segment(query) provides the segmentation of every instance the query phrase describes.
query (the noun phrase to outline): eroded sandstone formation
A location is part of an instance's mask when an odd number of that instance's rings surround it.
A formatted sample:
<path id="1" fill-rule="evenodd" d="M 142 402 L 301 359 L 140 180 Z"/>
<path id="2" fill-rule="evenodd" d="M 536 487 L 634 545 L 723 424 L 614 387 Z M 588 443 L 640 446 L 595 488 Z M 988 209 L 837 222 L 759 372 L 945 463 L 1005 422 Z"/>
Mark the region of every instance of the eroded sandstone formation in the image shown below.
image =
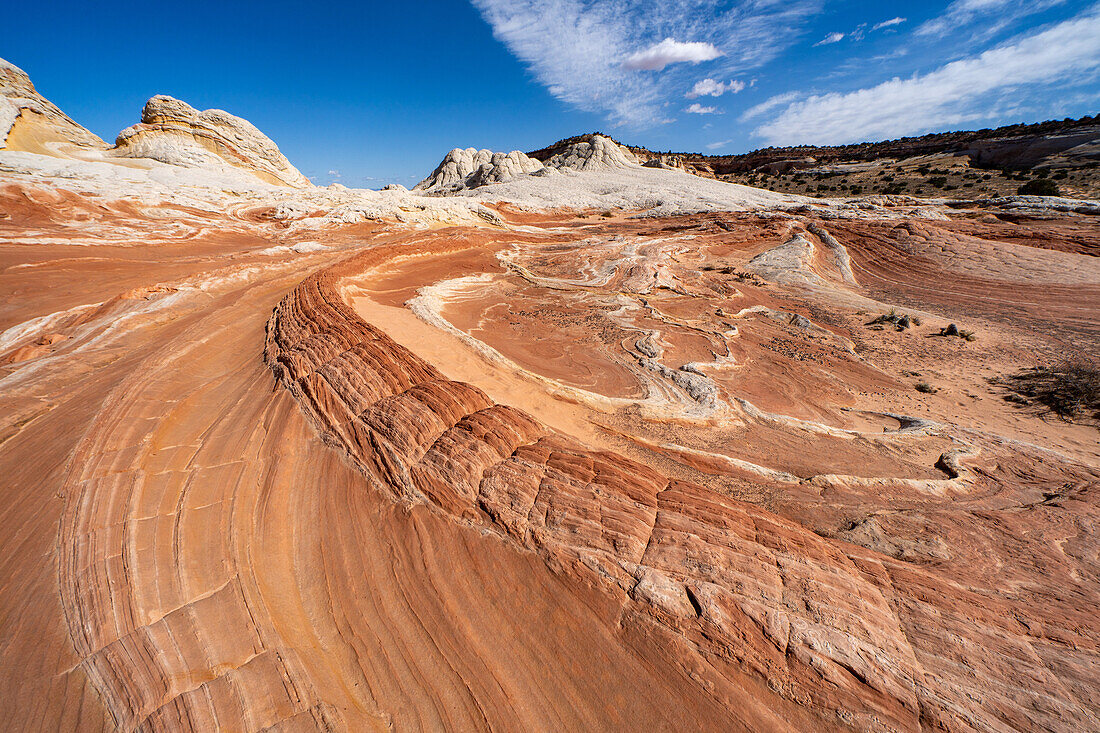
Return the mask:
<path id="1" fill-rule="evenodd" d="M 472 148 L 456 148 L 449 152 L 431 175 L 419 183 L 414 190 L 423 190 L 436 193 L 473 189 L 492 184 L 512 181 L 526 175 L 545 176 L 565 171 L 605 172 L 639 165 L 634 155 L 626 148 L 603 136 L 595 135 L 589 139 L 573 144 L 543 163 L 518 151 L 504 153 Z"/>
<path id="2" fill-rule="evenodd" d="M 196 167 L 211 164 L 225 164 L 248 171 L 265 182 L 293 186 L 309 186 L 309 182 L 281 153 L 276 145 L 247 120 L 217 109 L 199 111 L 184 102 L 165 95 L 158 95 L 149 99 L 142 111 L 141 122 L 119 132 L 113 155 L 132 158 L 149 158 L 174 165 Z"/>
<path id="3" fill-rule="evenodd" d="M 1004 718 L 1021 727 L 1089 726 L 1097 719 L 1089 701 L 1078 697 L 1047 706 L 1045 693 L 1027 690 L 1026 679 L 1049 674 L 1048 660 L 1075 655 L 1057 641 L 1032 662 L 1015 651 L 1013 664 L 978 680 L 943 659 L 944 634 L 962 639 L 969 655 L 998 642 L 996 656 L 1039 643 L 1018 625 L 1022 608 L 987 606 L 980 616 L 965 611 L 977 598 L 930 572 L 844 543 L 830 542 L 798 525 L 695 484 L 670 479 L 634 461 L 585 447 L 552 432 L 524 412 L 492 403 L 481 390 L 446 378 L 375 328 L 363 323 L 340 297 L 340 275 L 381 268 L 386 252 L 373 252 L 308 280 L 280 304 L 268 327 L 267 359 L 331 444 L 340 446 L 372 483 L 405 501 L 430 503 L 459 521 L 486 527 L 543 556 L 551 566 L 582 564 L 613 591 L 625 593 L 661 623 L 688 639 L 705 656 L 750 669 L 783 697 L 812 708 L 821 719 L 862 729 L 995 728 Z M 1092 673 L 1061 665 L 1069 689 L 1088 685 Z M 1078 612 L 1066 630 L 1085 621 Z M 928 635 L 931 616 L 938 631 Z"/>
<path id="4" fill-rule="evenodd" d="M 542 169 L 542 164 L 517 151 L 513 151 L 508 154 L 486 150 L 456 148 L 450 151 L 433 173 L 415 186 L 413 190 L 444 190 L 461 187 L 474 188 L 485 185 L 511 180 L 519 176 Z"/>
<path id="5" fill-rule="evenodd" d="M 1100 339 L 1100 242 L 1093 203 L 1014 197 L 963 210 L 892 196 L 846 202 L 792 197 L 641 166 L 596 140 L 576 140 L 554 152 L 570 172 L 521 176 L 456 197 L 274 185 L 246 171 L 288 171 L 246 127 L 161 100 L 131 138 L 135 146 L 169 138 L 184 158 L 116 160 L 88 144 L 0 152 L 0 710 L 15 730 L 658 730 L 1082 731 L 1100 728 L 1099 453 L 1095 423 L 1059 420 L 1007 396 L 997 379 L 1035 361 L 1095 357 Z M 512 165 L 491 157 L 466 177 Z"/>
<path id="6" fill-rule="evenodd" d="M 57 147 L 70 146 L 100 148 L 106 147 L 102 140 L 71 119 L 55 105 L 38 93 L 29 77 L 23 70 L 0 58 L 0 149 L 50 154 L 57 154 Z"/>

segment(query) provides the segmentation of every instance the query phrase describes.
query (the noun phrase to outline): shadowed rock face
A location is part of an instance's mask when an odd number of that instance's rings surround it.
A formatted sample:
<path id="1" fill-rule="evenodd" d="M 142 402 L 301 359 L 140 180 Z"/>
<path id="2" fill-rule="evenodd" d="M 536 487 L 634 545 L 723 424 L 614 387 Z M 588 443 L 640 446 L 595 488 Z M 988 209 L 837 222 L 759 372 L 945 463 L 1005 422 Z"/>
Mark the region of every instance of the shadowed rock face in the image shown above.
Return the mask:
<path id="1" fill-rule="evenodd" d="M 122 131 L 117 138 L 113 154 L 120 157 L 150 158 L 174 165 L 193 167 L 214 163 L 226 164 L 249 171 L 265 182 L 294 186 L 310 186 L 309 182 L 280 152 L 276 145 L 248 121 L 217 109 L 199 111 L 181 101 L 168 96 L 158 95 L 150 99 L 143 109 L 141 122 Z"/>

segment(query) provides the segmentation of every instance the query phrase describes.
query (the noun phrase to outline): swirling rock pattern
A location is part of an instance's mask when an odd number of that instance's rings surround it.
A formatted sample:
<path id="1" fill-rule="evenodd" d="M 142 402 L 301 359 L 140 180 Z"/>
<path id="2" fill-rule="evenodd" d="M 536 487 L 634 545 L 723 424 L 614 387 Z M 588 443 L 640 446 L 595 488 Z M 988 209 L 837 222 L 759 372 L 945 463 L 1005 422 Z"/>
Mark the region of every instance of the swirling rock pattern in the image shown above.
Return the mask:
<path id="1" fill-rule="evenodd" d="M 658 219 L 500 211 L 500 218 L 444 206 L 345 222 L 319 214 L 318 194 L 282 189 L 279 198 L 110 200 L 60 183 L 45 190 L 23 181 L 0 188 L 0 368 L 0 707 L 12 729 L 147 730 L 627 729 L 770 730 L 1095 730 L 1100 638 L 1096 532 L 1100 478 L 1086 426 L 1050 425 L 1001 403 L 979 409 L 943 378 L 943 394 L 914 398 L 901 369 L 964 377 L 1035 347 L 1081 352 L 1096 342 L 1097 264 L 1085 255 L 1097 237 L 1077 216 L 1032 225 L 1063 252 L 1004 242 L 999 225 L 928 219 L 815 219 L 812 213 L 710 214 Z M 927 332 L 948 316 L 982 324 L 976 344 L 866 328 L 885 301 L 926 308 Z M 589 381 L 542 355 L 556 350 L 613 379 Z M 544 352 L 518 350 L 513 334 L 541 336 Z"/>

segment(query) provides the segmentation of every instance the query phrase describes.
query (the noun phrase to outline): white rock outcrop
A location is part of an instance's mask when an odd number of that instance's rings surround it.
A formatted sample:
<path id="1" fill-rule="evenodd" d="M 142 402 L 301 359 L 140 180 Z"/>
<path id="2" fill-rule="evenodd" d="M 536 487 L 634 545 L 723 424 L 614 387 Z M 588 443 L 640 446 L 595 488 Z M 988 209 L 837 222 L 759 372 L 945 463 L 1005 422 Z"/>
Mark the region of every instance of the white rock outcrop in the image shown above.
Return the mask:
<path id="1" fill-rule="evenodd" d="M 572 144 L 543 163 L 519 151 L 505 153 L 473 148 L 451 150 L 431 175 L 419 183 L 413 189 L 437 193 L 450 193 L 478 188 L 486 185 L 510 182 L 526 175 L 546 176 L 558 171 L 605 171 L 640 167 L 637 158 L 626 148 L 603 136 L 593 135 L 590 139 Z"/>
<path id="2" fill-rule="evenodd" d="M 589 141 L 574 143 L 560 153 L 553 156 L 545 163 L 549 168 L 588 171 L 637 167 L 639 163 L 636 157 L 626 148 L 603 136 L 593 135 Z"/>
<path id="3" fill-rule="evenodd" d="M 29 77 L 23 70 L 4 59 L 0 59 L 0 148 L 45 154 L 56 154 L 56 143 L 71 143 L 78 146 L 107 147 L 102 140 L 67 116 L 56 106 L 37 92 Z"/>
<path id="4" fill-rule="evenodd" d="M 416 185 L 413 190 L 442 191 L 463 188 L 474 188 L 492 183 L 504 182 L 525 174 L 531 173 L 542 168 L 542 164 L 519 151 L 512 151 L 506 154 L 485 149 L 479 150 L 471 147 L 466 149 L 456 148 L 450 151 L 430 176 Z"/>
<path id="5" fill-rule="evenodd" d="M 227 165 L 247 171 L 267 183 L 300 187 L 311 186 L 310 182 L 282 154 L 274 142 L 246 120 L 219 109 L 200 111 L 170 96 L 158 95 L 150 99 L 144 107 L 141 122 L 123 130 L 118 136 L 112 155 L 119 157 L 153 159 L 168 164 L 186 167 L 198 167 Z"/>

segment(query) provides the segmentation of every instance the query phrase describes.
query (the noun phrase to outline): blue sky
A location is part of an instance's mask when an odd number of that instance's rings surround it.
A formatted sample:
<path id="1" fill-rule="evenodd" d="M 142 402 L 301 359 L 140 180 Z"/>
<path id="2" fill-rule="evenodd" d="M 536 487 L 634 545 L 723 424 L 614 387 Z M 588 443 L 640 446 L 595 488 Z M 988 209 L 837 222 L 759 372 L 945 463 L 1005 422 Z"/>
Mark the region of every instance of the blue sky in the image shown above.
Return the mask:
<path id="1" fill-rule="evenodd" d="M 176 96 L 199 108 L 218 107 L 247 118 L 275 140 L 294 164 L 317 182 L 376 187 L 391 180 L 409 184 L 424 177 L 452 146 L 531 150 L 572 134 L 598 129 L 652 149 L 734 153 L 771 145 L 839 143 L 1091 114 L 1100 109 L 1100 3 L 1095 0 L 954 0 L 889 2 L 862 0 L 469 0 L 409 2 L 166 2 L 84 3 L 16 2 L 6 9 L 0 55 L 28 72 L 41 92 L 107 141 L 138 118 L 145 99 L 159 92 Z"/>

